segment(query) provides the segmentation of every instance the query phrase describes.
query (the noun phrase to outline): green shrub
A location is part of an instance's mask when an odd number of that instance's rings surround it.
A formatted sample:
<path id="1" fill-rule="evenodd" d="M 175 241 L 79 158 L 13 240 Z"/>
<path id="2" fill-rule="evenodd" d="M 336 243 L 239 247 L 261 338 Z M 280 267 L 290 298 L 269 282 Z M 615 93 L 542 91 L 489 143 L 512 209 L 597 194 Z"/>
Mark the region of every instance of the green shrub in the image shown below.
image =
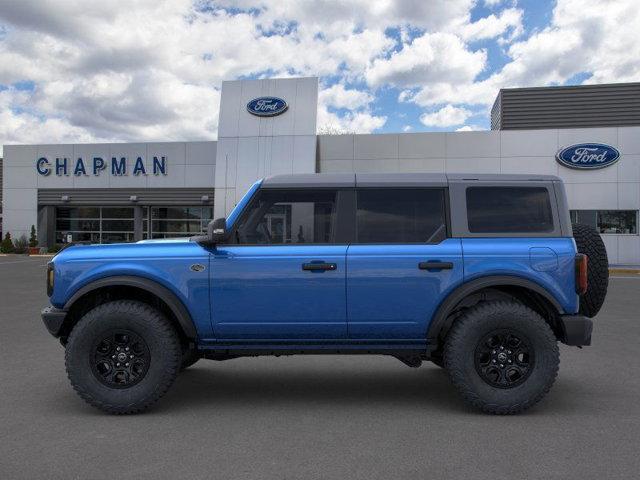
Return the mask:
<path id="1" fill-rule="evenodd" d="M 3 253 L 13 253 L 14 251 L 14 246 L 9 232 L 7 232 L 3 240 L 0 245 L 0 251 Z"/>
<path id="2" fill-rule="evenodd" d="M 29 247 L 37 247 L 38 243 L 36 231 L 36 229 L 34 225 L 32 225 L 31 228 L 29 242 Z"/>
<path id="3" fill-rule="evenodd" d="M 23 233 L 14 243 L 14 253 L 18 254 L 22 254 L 27 253 L 28 246 L 28 242 L 27 238 Z"/>

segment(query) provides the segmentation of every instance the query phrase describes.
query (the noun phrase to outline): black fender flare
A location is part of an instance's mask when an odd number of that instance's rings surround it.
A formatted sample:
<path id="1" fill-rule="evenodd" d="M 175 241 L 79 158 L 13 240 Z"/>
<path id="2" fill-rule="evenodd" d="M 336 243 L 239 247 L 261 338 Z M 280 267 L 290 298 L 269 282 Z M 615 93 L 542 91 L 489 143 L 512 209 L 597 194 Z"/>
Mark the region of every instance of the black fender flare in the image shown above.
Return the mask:
<path id="1" fill-rule="evenodd" d="M 68 301 L 64 304 L 64 310 L 68 311 L 74 303 L 87 294 L 97 289 L 112 286 L 128 286 L 138 288 L 146 291 L 158 297 L 167 305 L 174 315 L 187 338 L 192 339 L 197 339 L 197 332 L 190 314 L 184 304 L 175 294 L 165 287 L 154 281 L 146 278 L 133 276 L 110 276 L 96 280 L 85 285 L 75 292 Z"/>
<path id="2" fill-rule="evenodd" d="M 427 335 L 427 340 L 429 344 L 437 344 L 440 333 L 443 329 L 448 327 L 447 320 L 454 307 L 465 298 L 470 295 L 485 288 L 503 286 L 513 286 L 526 288 L 538 294 L 547 300 L 559 314 L 565 313 L 563 308 L 551 293 L 538 284 L 532 281 L 521 277 L 509 275 L 497 275 L 478 278 L 460 285 L 450 293 L 437 309 L 428 328 Z"/>

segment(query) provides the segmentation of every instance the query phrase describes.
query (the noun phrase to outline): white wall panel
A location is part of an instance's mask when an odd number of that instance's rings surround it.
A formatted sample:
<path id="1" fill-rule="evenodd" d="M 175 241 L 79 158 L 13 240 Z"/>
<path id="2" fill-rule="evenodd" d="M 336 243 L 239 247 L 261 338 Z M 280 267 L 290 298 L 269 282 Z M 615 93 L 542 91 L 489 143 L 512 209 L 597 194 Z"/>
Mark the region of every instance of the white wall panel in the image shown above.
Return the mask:
<path id="1" fill-rule="evenodd" d="M 445 158 L 398 158 L 398 172 L 405 173 L 440 173 L 445 171 Z"/>
<path id="2" fill-rule="evenodd" d="M 640 155 L 635 154 L 631 155 L 627 154 L 623 154 L 620 160 L 614 165 L 617 169 L 617 182 L 633 182 L 637 183 L 640 182 Z M 638 132 L 639 136 L 640 132 Z"/>
<path id="3" fill-rule="evenodd" d="M 362 134 L 354 136 L 354 159 L 358 160 L 381 159 L 398 159 L 398 145 L 399 139 L 397 134 L 390 134 L 370 135 Z"/>
<path id="4" fill-rule="evenodd" d="M 500 158 L 498 157 L 490 158 L 492 157 L 487 157 L 483 158 L 446 158 L 446 171 L 450 173 L 499 173 L 500 169 Z"/>
<path id="5" fill-rule="evenodd" d="M 617 129 L 618 137 L 618 143 L 619 149 L 623 156 L 631 154 L 634 155 L 640 155 L 640 127 L 621 127 Z"/>
<path id="6" fill-rule="evenodd" d="M 536 130 L 524 131 L 517 130 L 513 131 L 504 131 L 500 132 L 501 142 L 501 157 L 541 157 L 554 158 L 558 150 L 558 130 Z"/>
<path id="7" fill-rule="evenodd" d="M 483 132 L 458 132 L 446 133 L 446 157 L 451 158 L 496 157 L 500 157 L 500 132 L 494 131 L 485 131 Z"/>
<path id="8" fill-rule="evenodd" d="M 617 205 L 619 209 L 636 209 L 640 208 L 640 185 L 637 183 L 619 183 L 617 186 L 617 192 L 618 196 L 617 201 Z"/>
<path id="9" fill-rule="evenodd" d="M 36 162 L 39 157 L 38 153 L 39 153 L 40 146 L 36 145 L 4 145 L 3 162 L 4 167 L 15 166 L 31 166 L 35 169 Z"/>
<path id="10" fill-rule="evenodd" d="M 558 136 L 559 148 L 563 148 L 574 144 L 583 143 L 604 143 L 612 146 L 618 148 L 618 135 L 617 128 L 588 128 L 584 129 L 558 129 Z"/>
<path id="11" fill-rule="evenodd" d="M 446 154 L 446 133 L 407 133 L 398 135 L 398 158 L 444 158 Z"/>
<path id="12" fill-rule="evenodd" d="M 608 260 L 610 264 L 615 264 L 620 263 L 619 259 L 618 240 L 619 235 L 602 235 L 602 239 L 604 243 L 607 252 Z M 634 263 L 638 263 L 637 261 Z"/>
<path id="13" fill-rule="evenodd" d="M 507 174 L 525 174 L 550 175 L 557 175 L 559 166 L 553 157 L 502 157 L 501 162 L 501 169 L 500 173 Z"/>
<path id="14" fill-rule="evenodd" d="M 335 160 L 354 159 L 354 145 L 355 135 L 322 135 L 318 137 L 318 149 L 321 162 L 325 160 Z"/>
<path id="15" fill-rule="evenodd" d="M 617 183 L 569 184 L 565 184 L 570 209 L 618 209 L 617 187 Z"/>
<path id="16" fill-rule="evenodd" d="M 617 263 L 622 264 L 638 264 L 640 257 L 640 237 L 637 235 L 621 235 L 617 236 L 617 248 L 618 252 L 617 259 Z"/>
<path id="17" fill-rule="evenodd" d="M 354 172 L 354 167 L 353 160 L 325 160 L 320 163 L 320 173 L 350 173 Z"/>

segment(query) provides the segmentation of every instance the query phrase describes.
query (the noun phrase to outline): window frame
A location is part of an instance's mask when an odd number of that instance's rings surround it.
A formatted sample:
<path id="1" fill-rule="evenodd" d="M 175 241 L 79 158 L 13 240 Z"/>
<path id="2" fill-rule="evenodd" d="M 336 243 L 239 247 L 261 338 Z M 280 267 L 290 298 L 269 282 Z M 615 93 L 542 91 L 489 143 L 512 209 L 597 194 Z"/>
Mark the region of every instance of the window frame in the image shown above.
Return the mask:
<path id="1" fill-rule="evenodd" d="M 354 189 L 355 197 L 353 225 L 354 230 L 351 244 L 358 245 L 437 245 L 451 237 L 451 229 L 450 206 L 449 191 L 448 187 L 442 186 L 391 186 L 369 187 L 357 187 Z M 357 221 L 359 192 L 369 190 L 438 190 L 442 193 L 443 201 L 442 205 L 445 229 L 443 240 L 428 242 L 363 242 L 359 242 L 358 235 L 358 225 Z"/>
<path id="2" fill-rule="evenodd" d="M 449 184 L 451 199 L 451 210 L 452 233 L 454 237 L 471 238 L 534 238 L 569 237 L 569 233 L 563 233 L 558 207 L 559 201 L 554 182 L 541 180 L 521 181 L 482 181 L 461 179 L 463 180 L 450 180 Z M 475 187 L 493 187 L 498 188 L 503 187 L 514 188 L 545 188 L 548 192 L 553 222 L 553 230 L 545 232 L 511 232 L 507 231 L 486 233 L 469 231 L 466 195 L 466 189 Z"/>
<path id="3" fill-rule="evenodd" d="M 355 203 L 355 196 L 352 188 L 320 187 L 309 188 L 301 187 L 292 187 L 290 188 L 259 188 L 251 198 L 231 228 L 226 234 L 224 243 L 219 244 L 223 246 L 260 247 L 293 247 L 312 246 L 349 245 L 354 233 L 348 224 L 349 214 Z M 318 243 L 314 242 L 306 243 L 279 243 L 275 244 L 269 243 L 253 243 L 249 244 L 245 243 L 239 243 L 237 240 L 237 234 L 239 227 L 247 217 L 249 213 L 265 192 L 316 192 L 319 191 L 331 191 L 335 192 L 335 214 L 332 220 L 332 229 L 330 241 L 325 243 Z"/>

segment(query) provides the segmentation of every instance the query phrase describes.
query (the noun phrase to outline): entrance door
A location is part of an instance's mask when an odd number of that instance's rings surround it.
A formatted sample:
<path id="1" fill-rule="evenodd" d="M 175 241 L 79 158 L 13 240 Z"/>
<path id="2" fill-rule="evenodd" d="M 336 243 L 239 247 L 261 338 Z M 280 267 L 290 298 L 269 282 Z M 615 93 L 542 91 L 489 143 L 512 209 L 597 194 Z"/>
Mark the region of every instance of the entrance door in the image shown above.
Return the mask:
<path id="1" fill-rule="evenodd" d="M 424 339 L 430 319 L 445 293 L 453 286 L 461 282 L 463 277 L 461 239 L 447 238 L 445 188 L 408 188 L 388 189 L 362 188 L 357 191 L 357 241 L 349 247 L 347 258 L 347 286 L 349 339 Z"/>
<path id="2" fill-rule="evenodd" d="M 244 340 L 338 339 L 346 337 L 346 243 L 337 243 L 338 192 L 334 190 L 298 190 L 262 189 L 254 198 L 230 233 L 230 244 L 216 246 L 212 252 L 210 285 L 214 331 L 217 338 Z"/>

